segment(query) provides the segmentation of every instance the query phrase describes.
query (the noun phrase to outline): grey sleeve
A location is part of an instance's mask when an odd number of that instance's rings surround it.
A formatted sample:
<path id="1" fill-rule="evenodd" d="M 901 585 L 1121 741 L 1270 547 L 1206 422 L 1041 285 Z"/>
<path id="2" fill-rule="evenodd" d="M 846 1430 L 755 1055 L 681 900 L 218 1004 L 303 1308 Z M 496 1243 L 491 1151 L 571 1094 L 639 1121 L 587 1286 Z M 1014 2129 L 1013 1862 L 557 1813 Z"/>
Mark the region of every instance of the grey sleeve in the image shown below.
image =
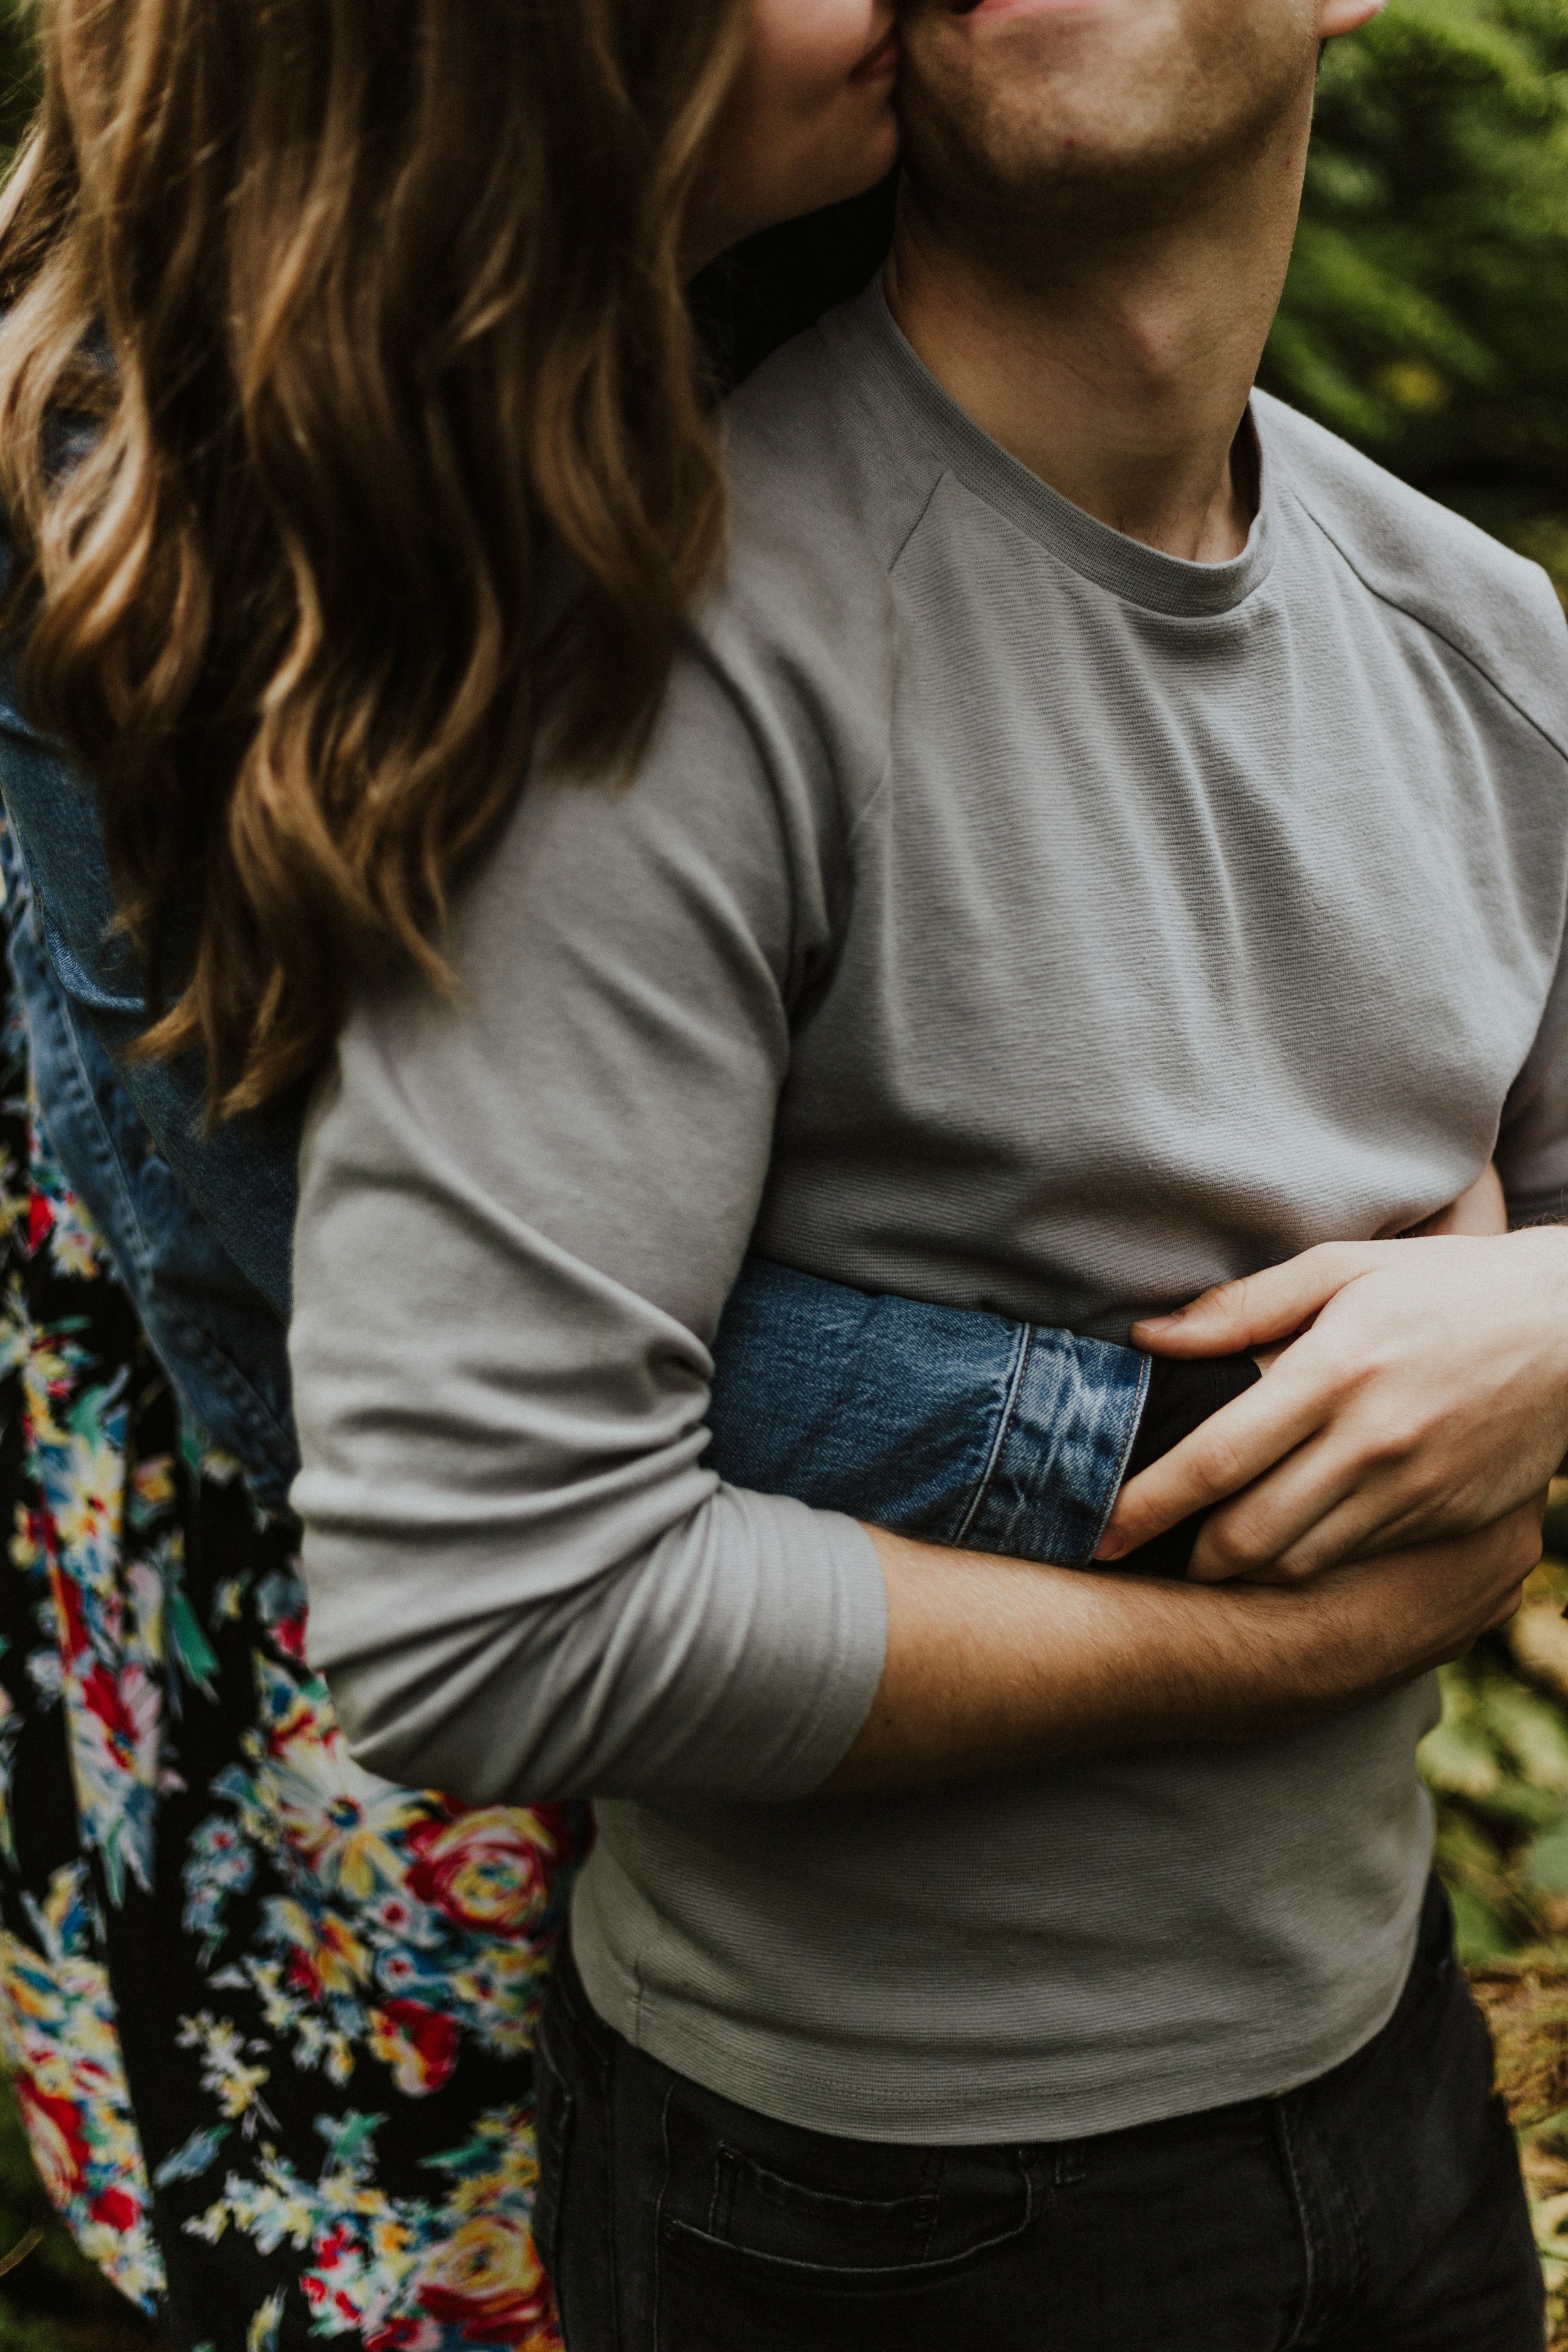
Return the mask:
<path id="1" fill-rule="evenodd" d="M 788 1003 L 829 951 L 837 799 L 825 761 L 695 656 L 682 667 L 657 740 L 634 785 L 534 785 L 461 906 L 453 946 L 459 987 L 449 1002 L 411 983 L 384 991 L 356 1011 L 306 1129 L 291 1352 L 304 1466 L 293 1495 L 304 1524 L 313 1660 L 326 1675 L 354 1755 L 377 1774 L 485 1802 L 580 1794 L 790 1799 L 819 1786 L 854 1741 L 879 1683 L 886 1605 L 876 1550 L 850 1518 L 724 1486 L 703 1463 L 712 1336 L 756 1218 L 789 1045 Z"/>

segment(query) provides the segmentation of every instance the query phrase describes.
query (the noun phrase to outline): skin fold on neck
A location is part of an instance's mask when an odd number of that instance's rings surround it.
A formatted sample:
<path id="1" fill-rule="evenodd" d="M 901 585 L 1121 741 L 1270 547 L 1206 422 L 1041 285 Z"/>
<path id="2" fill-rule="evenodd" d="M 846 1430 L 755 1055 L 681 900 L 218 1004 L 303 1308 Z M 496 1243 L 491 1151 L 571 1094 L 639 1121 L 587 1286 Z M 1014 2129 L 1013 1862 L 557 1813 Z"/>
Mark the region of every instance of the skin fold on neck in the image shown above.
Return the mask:
<path id="1" fill-rule="evenodd" d="M 1310 79 L 1296 104 L 1247 147 L 1178 186 L 1150 184 L 1141 204 L 1124 188 L 1100 209 L 1079 201 L 1058 217 L 957 219 L 906 181 L 887 282 L 893 316 L 926 367 L 983 428 L 1049 486 L 1104 523 L 1158 550 L 1194 562 L 1224 562 L 1245 549 L 1256 509 L 1257 481 L 1251 431 L 1242 431 L 1252 384 L 1283 285 L 1298 216 L 1312 112 Z"/>

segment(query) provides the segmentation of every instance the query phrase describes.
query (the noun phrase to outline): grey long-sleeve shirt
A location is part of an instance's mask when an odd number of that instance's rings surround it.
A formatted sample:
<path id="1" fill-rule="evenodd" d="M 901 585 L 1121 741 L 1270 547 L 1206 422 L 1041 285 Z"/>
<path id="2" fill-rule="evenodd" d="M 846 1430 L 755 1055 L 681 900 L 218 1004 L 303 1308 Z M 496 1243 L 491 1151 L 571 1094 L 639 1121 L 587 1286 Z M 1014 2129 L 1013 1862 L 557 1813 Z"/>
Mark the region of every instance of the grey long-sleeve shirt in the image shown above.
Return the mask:
<path id="1" fill-rule="evenodd" d="M 701 1465 L 710 1339 L 745 1248 L 847 1282 L 1122 1338 L 1132 1316 L 1325 1238 L 1399 1229 L 1439 1206 L 1498 1154 L 1517 1209 L 1556 1206 L 1568 1181 L 1563 934 L 1568 877 L 1568 676 L 1562 616 L 1542 574 L 1261 396 L 1262 508 L 1243 555 L 1200 568 L 1129 541 L 1066 504 L 991 443 L 925 373 L 874 291 L 776 360 L 731 408 L 734 551 L 683 656 L 658 733 L 633 788 L 534 784 L 459 910 L 456 1001 L 395 987 L 359 1008 L 307 1134 L 294 1343 L 313 1648 L 363 1762 L 479 1800 L 587 1791 L 603 1801 L 573 1932 L 591 1998 L 629 2038 L 721 2091 L 805 2125 L 875 2137 L 955 2140 L 1079 2134 L 1289 2085 L 1347 2055 L 1391 2012 L 1410 1951 L 1431 1831 L 1413 1765 L 1429 1685 L 1276 1743 L 1118 1757 L 933 1796 L 804 1802 L 850 1745 L 878 1685 L 886 1630 L 875 1554 L 849 1521 L 723 1486 Z"/>

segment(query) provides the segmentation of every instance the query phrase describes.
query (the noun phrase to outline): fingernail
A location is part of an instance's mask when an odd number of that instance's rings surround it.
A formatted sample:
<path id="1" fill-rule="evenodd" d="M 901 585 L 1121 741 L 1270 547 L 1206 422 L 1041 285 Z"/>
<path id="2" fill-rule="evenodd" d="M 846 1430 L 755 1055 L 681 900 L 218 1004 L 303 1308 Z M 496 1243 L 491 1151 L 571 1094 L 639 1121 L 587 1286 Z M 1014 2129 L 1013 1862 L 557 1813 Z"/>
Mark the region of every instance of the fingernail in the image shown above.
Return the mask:
<path id="1" fill-rule="evenodd" d="M 1110 1528 L 1103 1537 L 1095 1555 L 1096 1561 L 1110 1561 L 1123 1556 L 1130 1548 L 1127 1538 L 1119 1531 Z"/>
<path id="2" fill-rule="evenodd" d="M 1136 1328 L 1155 1330 L 1175 1326 L 1184 1319 L 1187 1310 L 1184 1309 L 1160 1315 L 1140 1318 Z"/>

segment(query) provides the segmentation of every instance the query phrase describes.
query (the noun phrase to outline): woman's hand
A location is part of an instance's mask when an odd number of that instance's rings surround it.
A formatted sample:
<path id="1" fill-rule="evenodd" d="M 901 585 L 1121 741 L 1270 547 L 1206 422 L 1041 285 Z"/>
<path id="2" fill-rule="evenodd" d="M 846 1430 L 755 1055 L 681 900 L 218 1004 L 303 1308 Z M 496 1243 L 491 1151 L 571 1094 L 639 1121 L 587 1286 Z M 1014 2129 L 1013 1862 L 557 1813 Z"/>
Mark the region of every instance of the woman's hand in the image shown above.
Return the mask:
<path id="1" fill-rule="evenodd" d="M 1568 1454 L 1568 1229 L 1544 1228 L 1487 1239 L 1456 1235 L 1325 1246 L 1207 1294 L 1180 1314 L 1135 1327 L 1133 1342 L 1153 1352 L 1190 1358 L 1284 1347 L 1261 1381 L 1126 1487 L 1098 1557 L 1111 1561 L 1187 1516 L 1218 1504 L 1194 1552 L 1194 1578 L 1294 1581 L 1355 1557 L 1444 1539 L 1492 1524 L 1542 1490 Z"/>

